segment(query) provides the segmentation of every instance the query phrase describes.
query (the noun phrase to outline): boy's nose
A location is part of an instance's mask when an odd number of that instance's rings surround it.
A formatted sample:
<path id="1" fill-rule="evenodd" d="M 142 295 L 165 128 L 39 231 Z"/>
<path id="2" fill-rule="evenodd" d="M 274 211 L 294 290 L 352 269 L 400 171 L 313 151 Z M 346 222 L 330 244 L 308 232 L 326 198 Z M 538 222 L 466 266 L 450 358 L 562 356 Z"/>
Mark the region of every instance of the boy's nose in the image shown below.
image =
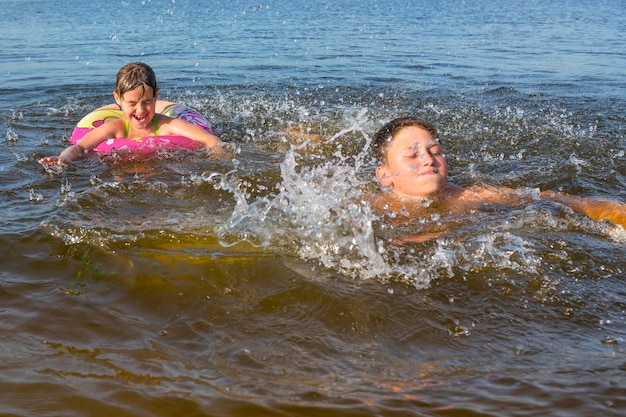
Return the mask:
<path id="1" fill-rule="evenodd" d="M 426 152 L 425 152 L 420 155 L 420 159 L 423 165 L 431 165 L 433 164 L 435 160 L 433 156 L 430 153 Z"/>

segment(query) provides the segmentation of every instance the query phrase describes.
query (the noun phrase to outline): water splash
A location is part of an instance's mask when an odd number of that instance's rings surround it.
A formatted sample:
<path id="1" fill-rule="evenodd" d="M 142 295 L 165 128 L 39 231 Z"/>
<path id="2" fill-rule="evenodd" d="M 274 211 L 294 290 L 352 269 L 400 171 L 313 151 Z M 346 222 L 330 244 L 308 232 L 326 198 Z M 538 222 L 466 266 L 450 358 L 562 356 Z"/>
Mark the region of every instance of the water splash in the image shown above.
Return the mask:
<path id="1" fill-rule="evenodd" d="M 330 138 L 325 144 L 338 140 L 348 133 L 360 132 L 365 139 L 365 144 L 356 155 L 344 154 L 339 146 L 331 156 L 309 152 L 318 145 L 307 142 L 291 146 L 280 166 L 280 182 L 272 193 L 251 200 L 237 177 L 223 178 L 220 187 L 233 193 L 236 203 L 233 213 L 227 221 L 215 230 L 223 245 L 230 246 L 243 241 L 307 260 L 315 261 L 324 266 L 348 275 L 365 279 L 389 275 L 389 266 L 384 260 L 382 246 L 375 240 L 373 224 L 377 219 L 363 195 L 364 181 L 360 172 L 366 160 L 370 140 L 363 130 L 365 110 L 358 113 L 353 123 Z"/>
<path id="2" fill-rule="evenodd" d="M 40 202 L 44 201 L 44 199 L 43 195 L 39 192 L 38 192 L 31 188 L 29 191 L 29 201 L 32 202 Z"/>
<path id="3" fill-rule="evenodd" d="M 418 245 L 396 243 L 394 238 L 382 237 L 378 228 L 383 220 L 375 214 L 366 196 L 373 184 L 373 168 L 369 154 L 371 124 L 367 108 L 348 109 L 342 117 L 342 128 L 320 144 L 307 142 L 291 145 L 280 165 L 280 181 L 273 192 L 253 198 L 235 171 L 220 180 L 219 188 L 233 193 L 237 204 L 231 216 L 215 230 L 222 246 L 232 246 L 244 241 L 266 249 L 317 263 L 328 269 L 359 279 L 397 279 L 420 288 L 426 287 L 434 280 L 444 277 L 452 277 L 472 271 L 488 268 L 534 275 L 540 274 L 541 258 L 531 239 L 522 237 L 517 229 L 498 224 L 502 231 L 494 232 L 492 228 L 472 226 L 473 218 L 461 221 L 465 229 L 449 237 L 444 236 Z M 408 228 L 390 228 L 392 234 L 412 233 L 418 235 L 434 225 L 443 229 L 456 220 L 442 219 L 437 214 L 410 222 Z M 524 114 L 509 109 L 505 112 L 512 118 L 522 118 Z M 406 216 L 406 213 L 385 213 L 390 219 Z"/>
<path id="4" fill-rule="evenodd" d="M 12 128 L 11 127 L 7 127 L 6 133 L 5 136 L 6 141 L 11 143 L 15 143 L 17 142 L 19 137 L 18 136 L 17 132 Z"/>

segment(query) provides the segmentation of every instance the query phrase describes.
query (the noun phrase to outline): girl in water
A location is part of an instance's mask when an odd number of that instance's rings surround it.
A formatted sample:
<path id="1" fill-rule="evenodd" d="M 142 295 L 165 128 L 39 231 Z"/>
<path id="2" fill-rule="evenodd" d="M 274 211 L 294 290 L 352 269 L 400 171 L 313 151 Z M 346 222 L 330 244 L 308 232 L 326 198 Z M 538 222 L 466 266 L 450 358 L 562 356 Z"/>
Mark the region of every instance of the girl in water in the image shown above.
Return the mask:
<path id="1" fill-rule="evenodd" d="M 155 74 L 151 67 L 146 64 L 137 62 L 125 65 L 119 71 L 117 75 L 116 87 L 113 95 L 118 108 L 122 110 L 124 114 L 123 118 L 116 119 L 103 124 L 89 132 L 76 144 L 68 147 L 57 156 L 50 156 L 38 160 L 42 164 L 67 164 L 80 157 L 106 140 L 113 138 L 157 136 L 162 135 L 172 135 L 183 136 L 202 143 L 207 147 L 220 153 L 222 143 L 219 138 L 198 126 L 183 120 L 166 116 L 157 112 L 173 103 L 157 101 L 159 91 Z"/>

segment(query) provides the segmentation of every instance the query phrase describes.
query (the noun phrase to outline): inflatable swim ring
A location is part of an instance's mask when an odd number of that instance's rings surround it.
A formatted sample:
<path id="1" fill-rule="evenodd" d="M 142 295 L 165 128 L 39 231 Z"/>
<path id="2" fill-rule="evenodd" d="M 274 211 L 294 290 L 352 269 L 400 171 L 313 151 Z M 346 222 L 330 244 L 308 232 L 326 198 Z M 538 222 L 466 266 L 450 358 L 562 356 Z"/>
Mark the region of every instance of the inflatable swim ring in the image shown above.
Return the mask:
<path id="1" fill-rule="evenodd" d="M 170 149 L 183 148 L 194 150 L 203 147 L 202 143 L 183 136 L 166 135 L 135 138 L 113 138 L 105 140 L 91 150 L 98 153 L 107 153 L 120 152 L 142 154 L 151 153 L 162 148 Z M 76 144 L 90 131 L 109 121 L 124 117 L 123 112 L 119 110 L 100 109 L 93 111 L 82 118 L 74 129 L 70 139 L 71 144 Z M 208 132 L 213 134 L 210 124 L 204 116 L 197 111 L 183 105 L 173 104 L 164 109 L 162 113 L 167 116 L 181 119 L 199 126 Z"/>

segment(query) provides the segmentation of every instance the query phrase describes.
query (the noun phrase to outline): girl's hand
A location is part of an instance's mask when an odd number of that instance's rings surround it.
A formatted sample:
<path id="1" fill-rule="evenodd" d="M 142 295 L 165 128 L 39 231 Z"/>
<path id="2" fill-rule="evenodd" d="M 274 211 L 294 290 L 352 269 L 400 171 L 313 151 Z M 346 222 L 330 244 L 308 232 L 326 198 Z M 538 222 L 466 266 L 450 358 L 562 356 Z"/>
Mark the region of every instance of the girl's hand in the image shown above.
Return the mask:
<path id="1" fill-rule="evenodd" d="M 41 165 L 45 164 L 49 165 L 54 164 L 59 164 L 63 165 L 67 164 L 76 159 L 84 154 L 84 148 L 77 144 L 76 145 L 72 145 L 64 150 L 59 156 L 52 156 L 43 158 L 38 161 Z"/>
<path id="2" fill-rule="evenodd" d="M 51 165 L 56 164 L 62 165 L 66 164 L 63 161 L 62 162 L 58 156 L 48 156 L 50 157 L 41 158 L 38 162 L 42 165 Z"/>

